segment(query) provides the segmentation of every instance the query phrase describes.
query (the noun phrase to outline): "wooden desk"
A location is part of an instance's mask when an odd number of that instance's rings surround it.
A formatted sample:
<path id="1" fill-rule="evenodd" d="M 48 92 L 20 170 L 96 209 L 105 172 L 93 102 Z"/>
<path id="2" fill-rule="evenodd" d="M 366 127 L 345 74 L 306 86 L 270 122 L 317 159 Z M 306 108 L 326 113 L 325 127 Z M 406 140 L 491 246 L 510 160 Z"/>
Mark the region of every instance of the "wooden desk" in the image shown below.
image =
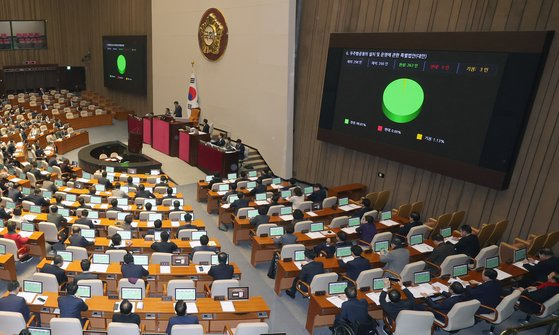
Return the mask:
<path id="1" fill-rule="evenodd" d="M 198 162 L 198 145 L 199 141 L 210 141 L 210 135 L 206 133 L 191 134 L 187 131 L 180 129 L 178 135 L 179 133 L 179 138 L 178 157 L 192 166 L 197 166 Z"/>
<path id="2" fill-rule="evenodd" d="M 205 181 L 198 181 L 197 184 L 197 200 L 198 202 L 202 202 L 207 201 L 208 191 L 208 189 L 209 183 Z"/>
<path id="3" fill-rule="evenodd" d="M 43 232 L 35 231 L 29 238 L 28 244 L 29 250 L 29 254 L 33 256 L 38 256 L 42 258 L 46 257 L 47 254 L 46 247 L 45 237 Z M 3 228 L 0 232 L 0 237 L 3 237 L 8 232 L 7 228 Z"/>
<path id="4" fill-rule="evenodd" d="M 134 251 L 138 251 L 144 254 L 150 254 L 154 252 L 151 248 L 152 241 L 147 241 L 143 239 L 135 238 L 137 239 L 131 239 L 131 244 L 124 249 Z M 103 252 L 107 250 L 110 243 L 110 239 L 103 237 L 96 237 L 94 247 L 96 252 L 99 251 Z M 178 246 L 180 253 L 192 253 L 191 241 L 185 241 L 177 239 L 169 239 L 173 242 Z M 216 244 L 212 244 L 219 250 L 221 249 L 219 242 L 214 239 L 210 239 L 210 244 L 214 243 Z"/>
<path id="5" fill-rule="evenodd" d="M 236 171 L 238 167 L 238 163 L 239 155 L 238 151 L 223 151 L 207 142 L 199 141 L 198 144 L 198 168 L 207 174 L 226 176 L 231 171 L 232 167 L 236 168 L 232 171 Z"/>
<path id="6" fill-rule="evenodd" d="M 220 199 L 226 194 L 220 194 L 216 191 L 207 190 L 207 209 L 208 215 L 219 211 L 220 205 Z M 269 185 L 265 188 L 267 192 L 278 192 L 281 188 L 289 186 L 287 182 L 282 182 L 281 187 L 276 188 Z M 251 198 L 254 197 L 250 195 L 251 189 L 244 188 L 236 191 L 243 193 L 247 197 Z"/>
<path id="7" fill-rule="evenodd" d="M 87 131 L 83 131 L 76 134 L 77 133 L 72 134 L 69 138 L 60 139 L 55 141 L 55 145 L 59 154 L 63 154 L 75 149 L 89 144 L 89 136 Z"/>
<path id="8" fill-rule="evenodd" d="M 85 117 L 80 117 L 72 119 L 66 119 L 65 115 L 60 115 L 60 119 L 64 122 L 69 123 L 70 127 L 74 128 L 75 130 L 78 129 L 94 127 L 109 125 L 112 125 L 112 118 L 113 118 L 111 114 L 103 114 L 101 115 L 96 115 Z"/>
<path id="9" fill-rule="evenodd" d="M 360 200 L 360 198 L 366 195 L 367 191 L 367 186 L 363 184 L 359 183 L 353 183 L 355 184 L 339 185 L 341 186 L 332 187 L 328 189 L 328 197 L 335 196 L 339 198 L 348 197 L 353 200 Z"/>
<path id="10" fill-rule="evenodd" d="M 235 312 L 223 312 L 219 301 L 208 298 L 197 298 L 196 303 L 198 311 L 197 315 L 206 332 L 222 332 L 225 325 L 233 327 L 240 323 L 251 322 L 264 322 L 270 315 L 271 311 L 262 297 L 256 296 L 244 301 L 234 301 Z M 164 332 L 169 319 L 175 315 L 174 308 L 174 301 L 163 301 L 159 298 L 143 298 L 143 309 L 136 309 L 135 313 L 139 315 L 147 331 L 156 332 Z M 112 300 L 105 296 L 95 296 L 86 300 L 89 310 L 81 314 L 90 320 L 91 329 L 105 330 L 107 326 L 111 321 L 114 312 L 114 304 L 121 300 Z M 54 311 L 58 306 L 58 294 L 53 292 L 43 293 L 47 298 L 44 306 L 29 304 L 30 310 L 41 314 L 41 321 L 43 326 L 48 326 L 51 318 L 55 316 Z"/>
<path id="11" fill-rule="evenodd" d="M 1 255 L 0 256 L 0 279 L 8 281 L 13 281 L 17 280 L 17 274 L 15 264 L 15 259 L 13 255 L 9 253 Z"/>

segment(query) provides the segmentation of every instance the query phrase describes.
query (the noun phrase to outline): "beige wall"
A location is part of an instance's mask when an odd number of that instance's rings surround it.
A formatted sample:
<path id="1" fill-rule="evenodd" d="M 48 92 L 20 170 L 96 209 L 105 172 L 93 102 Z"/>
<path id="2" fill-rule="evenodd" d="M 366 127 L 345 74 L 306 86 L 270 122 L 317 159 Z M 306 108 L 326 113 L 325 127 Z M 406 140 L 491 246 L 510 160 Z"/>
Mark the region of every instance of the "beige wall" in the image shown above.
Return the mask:
<path id="1" fill-rule="evenodd" d="M 232 138 L 241 138 L 244 142 L 257 148 L 275 173 L 287 177 L 291 175 L 292 155 L 293 54 L 294 48 L 295 0 L 237 0 L 233 1 L 203 0 L 174 0 L 158 1 L 152 0 L 152 50 L 153 72 L 153 111 L 159 115 L 177 99 L 186 110 L 188 81 L 191 73 L 191 61 L 195 61 L 195 66 L 202 117 L 214 122 L 215 127 L 229 131 Z M 223 13 L 229 29 L 229 40 L 227 49 L 220 60 L 213 62 L 205 59 L 198 48 L 197 29 L 202 14 L 210 7 L 216 7 Z"/>

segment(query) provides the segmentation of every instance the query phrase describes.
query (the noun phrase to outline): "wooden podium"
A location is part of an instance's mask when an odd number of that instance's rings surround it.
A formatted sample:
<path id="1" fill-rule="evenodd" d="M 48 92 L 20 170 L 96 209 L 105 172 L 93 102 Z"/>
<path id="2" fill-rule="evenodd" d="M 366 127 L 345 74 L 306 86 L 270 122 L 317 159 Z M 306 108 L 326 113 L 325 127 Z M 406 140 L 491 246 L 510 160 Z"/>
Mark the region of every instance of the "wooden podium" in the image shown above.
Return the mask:
<path id="1" fill-rule="evenodd" d="M 198 166 L 198 143 L 201 141 L 209 141 L 210 137 L 208 133 L 196 134 L 191 134 L 188 132 L 183 130 L 179 130 L 179 152 L 178 157 L 192 166 Z"/>
<path id="2" fill-rule="evenodd" d="M 185 122 L 175 121 L 166 117 L 152 118 L 152 147 L 161 152 L 173 157 L 177 157 L 179 150 L 179 129 L 184 127 L 186 124 Z"/>
<path id="3" fill-rule="evenodd" d="M 143 119 L 130 114 L 128 116 L 128 151 L 132 153 L 141 153 L 143 144 Z"/>

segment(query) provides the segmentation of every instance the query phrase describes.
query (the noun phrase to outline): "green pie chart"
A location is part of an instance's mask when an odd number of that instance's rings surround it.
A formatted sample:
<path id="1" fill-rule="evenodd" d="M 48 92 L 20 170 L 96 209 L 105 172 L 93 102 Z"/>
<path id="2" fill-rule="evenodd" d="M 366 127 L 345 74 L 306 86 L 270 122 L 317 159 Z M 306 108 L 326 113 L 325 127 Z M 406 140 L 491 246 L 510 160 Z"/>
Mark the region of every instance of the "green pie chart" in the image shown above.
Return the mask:
<path id="1" fill-rule="evenodd" d="M 127 64 L 125 56 L 121 54 L 117 58 L 117 66 L 118 70 L 121 75 L 125 73 Z"/>
<path id="2" fill-rule="evenodd" d="M 382 100 L 382 106 L 383 112 L 387 118 L 396 123 L 406 123 L 412 121 L 420 114 L 424 101 L 424 92 L 420 84 L 415 81 L 415 80 L 407 78 L 401 78 L 393 81 L 384 89 Z"/>

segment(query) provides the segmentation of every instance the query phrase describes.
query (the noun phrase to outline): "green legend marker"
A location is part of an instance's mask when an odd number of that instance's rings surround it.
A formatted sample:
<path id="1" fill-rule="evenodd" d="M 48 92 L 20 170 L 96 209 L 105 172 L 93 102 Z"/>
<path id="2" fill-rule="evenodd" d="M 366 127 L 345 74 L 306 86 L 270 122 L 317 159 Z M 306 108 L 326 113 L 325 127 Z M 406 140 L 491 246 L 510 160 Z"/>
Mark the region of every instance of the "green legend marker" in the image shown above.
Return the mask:
<path id="1" fill-rule="evenodd" d="M 382 109 L 387 118 L 396 123 L 406 123 L 415 119 L 421 111 L 424 100 L 424 93 L 422 87 L 414 80 L 407 78 L 401 78 L 391 82 L 385 89 L 383 93 L 383 98 Z"/>
<path id="2" fill-rule="evenodd" d="M 126 69 L 126 60 L 125 56 L 121 54 L 117 58 L 117 67 L 120 74 L 122 75 L 125 73 Z"/>
<path id="3" fill-rule="evenodd" d="M 349 124 L 349 119 L 345 118 L 347 119 L 344 119 L 344 123 L 347 124 Z"/>

